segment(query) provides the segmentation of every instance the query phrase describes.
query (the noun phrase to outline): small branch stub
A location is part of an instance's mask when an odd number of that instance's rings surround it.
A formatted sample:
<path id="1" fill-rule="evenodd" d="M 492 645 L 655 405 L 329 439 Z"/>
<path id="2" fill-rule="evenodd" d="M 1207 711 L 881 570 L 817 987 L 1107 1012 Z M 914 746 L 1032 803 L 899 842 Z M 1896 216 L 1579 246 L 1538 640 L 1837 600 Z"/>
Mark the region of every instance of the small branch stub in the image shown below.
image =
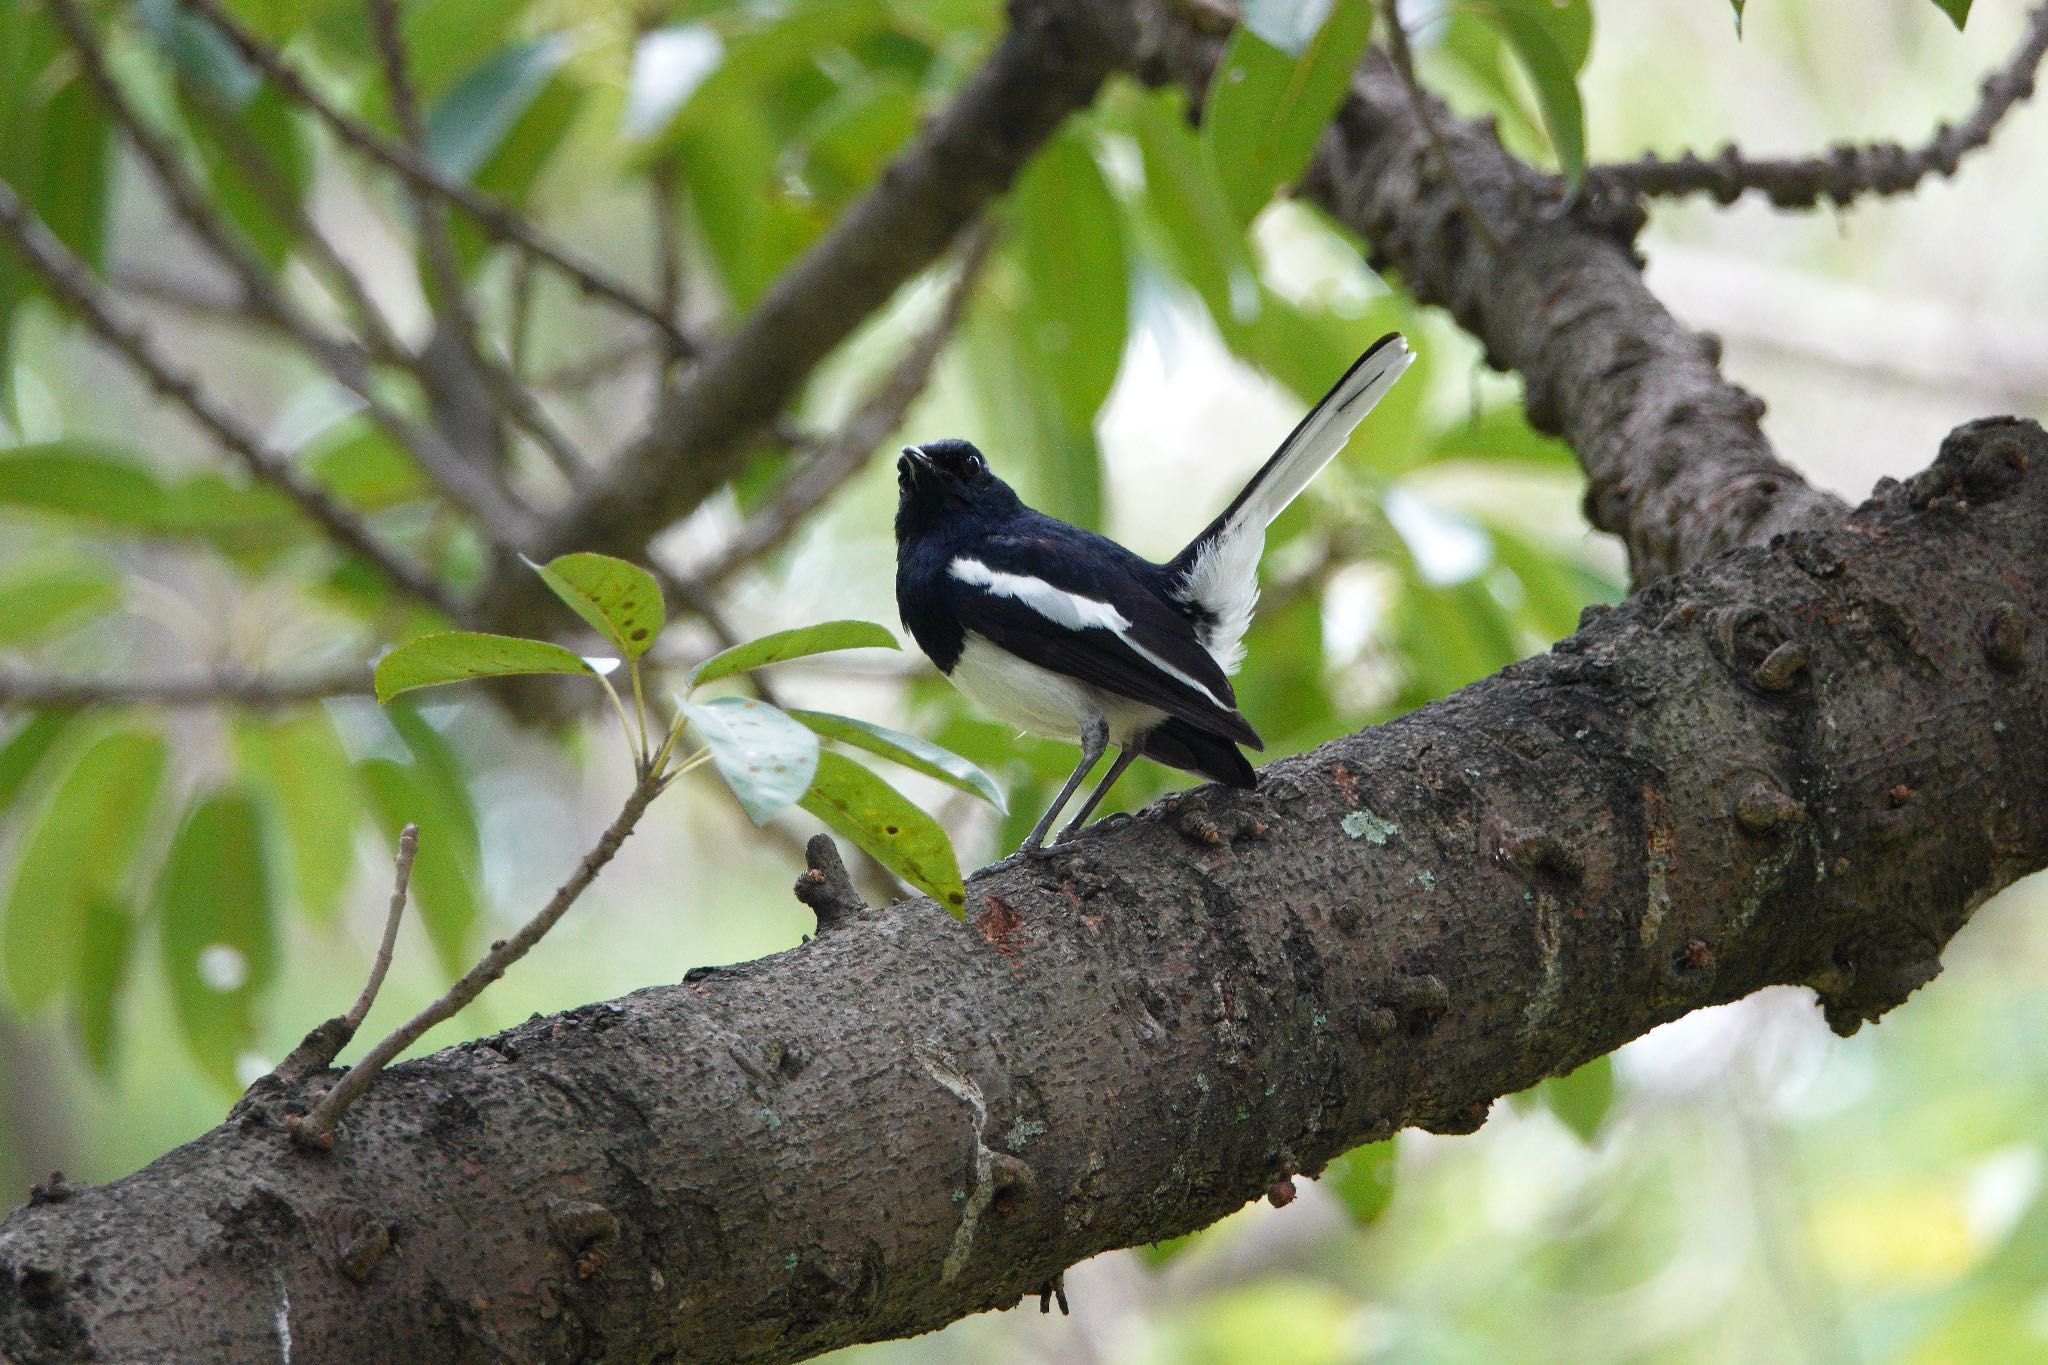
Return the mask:
<path id="1" fill-rule="evenodd" d="M 814 911 L 821 934 L 849 923 L 867 908 L 854 885 L 830 835 L 819 834 L 811 837 L 805 848 L 807 870 L 797 878 L 794 888 L 796 898 Z"/>

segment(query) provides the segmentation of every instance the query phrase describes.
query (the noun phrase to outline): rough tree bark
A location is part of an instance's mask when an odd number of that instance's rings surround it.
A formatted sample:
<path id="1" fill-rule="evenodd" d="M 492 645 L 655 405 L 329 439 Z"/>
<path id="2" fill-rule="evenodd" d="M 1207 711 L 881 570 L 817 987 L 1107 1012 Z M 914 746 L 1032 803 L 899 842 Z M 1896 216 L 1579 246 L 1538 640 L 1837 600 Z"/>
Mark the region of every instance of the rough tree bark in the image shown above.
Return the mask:
<path id="1" fill-rule="evenodd" d="M 2048 857 L 2048 437 L 2032 424 L 1993 420 L 1957 431 L 1931 469 L 1840 521 L 1722 556 L 1644 591 L 1545 654 L 1398 721 L 1268 768 L 1257 796 L 1205 790 L 1160 805 L 1051 857 L 975 877 L 967 926 L 920 900 L 868 913 L 780 955 L 535 1022 L 391 1071 L 352 1110 L 332 1153 L 299 1151 L 281 1126 L 308 1094 L 259 1086 L 217 1130 L 108 1188 L 46 1190 L 0 1228 L 0 1348 L 16 1361 L 274 1360 L 288 1331 L 296 1360 L 792 1360 L 849 1342 L 908 1334 L 1020 1298 L 1077 1258 L 1197 1228 L 1294 1173 L 1405 1125 L 1466 1132 L 1492 1101 L 1698 1007 L 1781 982 L 1813 984 L 1838 1029 L 1878 1015 L 1935 973 L 1941 947 L 1984 898 Z"/>
<path id="2" fill-rule="evenodd" d="M 1079 1257 L 1200 1227 L 1289 1175 L 1406 1124 L 1469 1131 L 1492 1101 L 1695 1008 L 1785 981 L 1813 985 L 1837 1029 L 1877 1016 L 1934 974 L 1942 946 L 1984 898 L 2048 858 L 2048 438 L 2033 424 L 1994 419 L 1958 430 L 1928 471 L 1849 514 L 1780 465 L 1756 428 L 1756 408 L 1640 286 L 1623 219 L 1606 209 L 1559 210 L 1549 184 L 1513 166 L 1483 129 L 1445 122 L 1454 160 L 1507 253 L 1474 239 L 1391 71 L 1371 62 L 1310 186 L 1423 296 L 1442 302 L 1530 381 L 1532 410 L 1586 459 L 1598 518 L 1627 539 L 1645 589 L 1549 652 L 1401 720 L 1266 769 L 1261 793 L 1194 792 L 1092 834 L 1075 848 L 975 877 L 965 927 L 921 901 L 844 916 L 803 948 L 528 1024 L 393 1070 L 356 1104 L 330 1153 L 300 1151 L 281 1125 L 311 1094 L 263 1083 L 214 1131 L 110 1187 L 48 1187 L 0 1226 L 0 1353 L 18 1363 L 53 1360 L 328 1360 L 792 1360 L 849 1342 L 904 1335 L 1015 1300 Z M 1215 49 L 1181 5 L 1138 6 L 1144 73 L 1199 84 Z"/>

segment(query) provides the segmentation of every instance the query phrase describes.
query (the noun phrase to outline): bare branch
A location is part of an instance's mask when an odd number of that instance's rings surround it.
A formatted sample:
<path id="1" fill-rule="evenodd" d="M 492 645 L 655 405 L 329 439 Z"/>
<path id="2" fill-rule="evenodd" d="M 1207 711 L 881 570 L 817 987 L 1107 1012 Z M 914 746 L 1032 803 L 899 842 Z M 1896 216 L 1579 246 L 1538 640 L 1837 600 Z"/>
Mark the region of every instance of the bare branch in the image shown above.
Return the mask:
<path id="1" fill-rule="evenodd" d="M 967 229 L 956 278 L 936 318 L 837 432 L 814 445 L 813 451 L 775 496 L 695 577 L 714 587 L 742 567 L 779 548 L 811 514 L 866 465 L 882 441 L 900 428 L 910 407 L 927 386 L 935 362 L 960 321 L 994 236 L 986 223 Z"/>
<path id="2" fill-rule="evenodd" d="M 289 1121 L 289 1132 L 303 1145 L 321 1148 L 331 1145 L 335 1124 L 384 1067 L 433 1027 L 456 1015 L 546 935 L 615 855 L 672 773 L 657 763 L 642 775 L 616 818 L 544 907 L 512 936 L 494 943 L 486 954 L 445 993 L 381 1041 L 336 1082 L 310 1111 Z"/>
<path id="3" fill-rule="evenodd" d="M 426 159 L 382 135 L 322 96 L 303 75 L 239 22 L 219 0 L 177 0 L 184 7 L 205 16 L 247 62 L 273 81 L 284 95 L 320 119 L 345 144 L 400 176 L 408 185 L 446 200 L 471 216 L 485 232 L 540 259 L 570 278 L 587 294 L 602 299 L 652 325 L 678 355 L 693 355 L 696 345 L 676 324 L 628 287 L 551 238 L 522 215 L 464 182 L 445 176 Z"/>
<path id="4" fill-rule="evenodd" d="M 418 825 L 409 822 L 399 833 L 395 860 L 394 887 L 389 903 L 383 932 L 368 977 L 353 1006 L 343 1016 L 336 1016 L 313 1028 L 275 1070 L 275 1074 L 286 1081 L 296 1081 L 330 1065 L 338 1054 L 352 1040 L 372 1007 L 391 964 L 396 937 L 404 912 L 418 841 Z"/>
<path id="5" fill-rule="evenodd" d="M 275 285 L 265 268 L 217 214 L 173 147 L 147 123 L 112 75 L 92 25 L 75 0 L 50 0 L 50 10 L 65 30 L 87 78 L 135 148 L 178 217 L 236 279 L 250 308 L 277 323 L 311 359 L 361 402 L 366 413 L 412 453 L 451 497 L 475 515 L 494 544 L 521 544 L 533 523 L 532 513 L 512 500 L 493 477 L 495 471 L 463 458 L 438 435 L 397 412 L 377 396 L 365 356 L 347 342 L 324 331 Z"/>
<path id="6" fill-rule="evenodd" d="M 161 356 L 143 330 L 116 317 L 104 287 L 30 212 L 10 185 L 0 180 L 0 230 L 57 298 L 76 312 L 162 395 L 178 403 L 217 441 L 240 460 L 252 475 L 278 488 L 339 545 L 365 558 L 396 586 L 458 620 L 467 619 L 468 610 L 428 574 L 405 561 L 376 538 L 357 516 L 308 479 L 285 455 L 269 450 L 259 437 L 247 430 L 191 378 Z"/>
<path id="7" fill-rule="evenodd" d="M 365 693 L 371 689 L 371 675 L 358 664 L 296 677 L 266 677 L 224 671 L 213 675 L 182 679 L 130 679 L 53 676 L 0 665 L 0 703 L 45 708 L 135 705 L 174 707 L 234 706 L 255 709 L 275 709 L 338 696 Z"/>
<path id="8" fill-rule="evenodd" d="M 1779 209 L 1812 209 L 1827 201 L 1839 206 L 1867 194 L 1894 195 L 1913 191 L 1930 173 L 1952 178 L 1964 157 L 1988 143 L 2007 112 L 2034 93 L 2036 72 L 2048 50 L 2048 4 L 2031 13 L 2024 33 L 2008 62 L 1982 80 L 1978 104 L 1960 124 L 1940 123 L 1929 142 L 1912 149 L 1898 143 L 1838 144 L 1823 155 L 1804 158 L 1750 158 L 1732 144 L 1706 160 L 1689 151 L 1674 161 L 1648 154 L 1637 161 L 1593 168 L 1588 176 L 1615 190 L 1653 196 L 1711 195 L 1722 204 L 1731 203 L 1747 191 L 1761 192 Z"/>

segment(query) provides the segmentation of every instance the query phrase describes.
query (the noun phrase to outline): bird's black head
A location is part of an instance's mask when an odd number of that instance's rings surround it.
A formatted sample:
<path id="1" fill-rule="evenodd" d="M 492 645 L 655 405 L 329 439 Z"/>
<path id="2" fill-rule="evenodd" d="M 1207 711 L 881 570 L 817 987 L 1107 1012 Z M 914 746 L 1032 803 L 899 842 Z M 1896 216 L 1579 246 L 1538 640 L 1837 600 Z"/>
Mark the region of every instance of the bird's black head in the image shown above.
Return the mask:
<path id="1" fill-rule="evenodd" d="M 899 502 L 895 527 L 899 540 L 930 534 L 953 525 L 977 525 L 1009 515 L 1023 506 L 1011 488 L 989 470 L 986 460 L 976 447 L 964 440 L 946 439 L 905 447 L 898 461 Z"/>

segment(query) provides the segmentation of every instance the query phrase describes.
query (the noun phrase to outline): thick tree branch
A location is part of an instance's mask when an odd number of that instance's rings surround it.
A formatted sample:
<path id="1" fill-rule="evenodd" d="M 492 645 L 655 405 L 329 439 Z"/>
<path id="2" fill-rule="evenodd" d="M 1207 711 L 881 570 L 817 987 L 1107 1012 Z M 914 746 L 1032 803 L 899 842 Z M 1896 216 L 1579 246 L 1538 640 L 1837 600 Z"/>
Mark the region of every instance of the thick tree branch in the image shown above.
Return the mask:
<path id="1" fill-rule="evenodd" d="M 965 226 L 1010 185 L 1019 169 L 1068 114 L 1089 104 L 1107 74 L 1129 53 L 1132 33 L 1127 10 L 1084 0 L 1012 0 L 1010 29 L 959 95 L 886 169 L 879 183 L 845 212 L 824 239 L 780 277 L 748 318 L 665 395 L 645 437 L 621 456 L 602 484 L 550 527 L 546 553 L 591 549 L 630 554 L 740 471 L 750 439 L 760 435 L 828 355 L 903 284 L 930 265 Z M 500 620 L 539 600 L 526 576 L 507 573 L 483 604 L 484 615 Z"/>
<path id="2" fill-rule="evenodd" d="M 311 1096 L 274 1082 L 255 1087 L 227 1124 L 126 1180 L 19 1210 L 0 1226 L 0 1350 L 16 1360 L 153 1358 L 167 1339 L 210 1361 L 274 1360 L 281 1302 L 310 1360 L 463 1358 L 793 1360 L 845 1343 L 913 1333 L 1032 1294 L 1078 1257 L 1191 1230 L 1357 1143 L 1411 1124 L 1457 1133 L 1481 1124 L 1491 1102 L 1689 1011 L 1779 982 L 1814 985 L 1838 1030 L 1883 1013 L 1934 974 L 1942 946 L 1990 893 L 2048 861 L 2048 520 L 2048 435 L 2002 419 L 1959 429 L 1933 468 L 1843 519 L 1818 522 L 1653 585 L 1546 654 L 1390 724 L 1267 768 L 1258 795 L 1198 790 L 1096 831 L 1068 850 L 975 877 L 965 926 L 921 900 L 874 912 L 797 950 L 545 1019 L 390 1070 L 357 1103 L 330 1153 L 298 1152 L 282 1126 Z"/>
<path id="3" fill-rule="evenodd" d="M 1725 205 L 1751 190 L 1762 193 L 1781 209 L 1811 209 L 1827 201 L 1840 206 L 1867 194 L 1893 195 L 1911 192 L 1931 173 L 1952 178 L 1964 157 L 1988 144 L 2003 117 L 2034 92 L 2036 72 L 2048 50 L 2048 4 L 2036 7 L 2010 60 L 1983 80 L 1977 105 L 1960 124 L 1941 123 L 1927 142 L 1912 149 L 1898 143 L 1838 144 L 1821 156 L 1798 158 L 1751 158 L 1731 143 L 1710 160 L 1689 151 L 1674 161 L 1648 154 L 1637 161 L 1594 168 L 1589 174 L 1611 190 L 1654 196 L 1710 195 Z"/>

